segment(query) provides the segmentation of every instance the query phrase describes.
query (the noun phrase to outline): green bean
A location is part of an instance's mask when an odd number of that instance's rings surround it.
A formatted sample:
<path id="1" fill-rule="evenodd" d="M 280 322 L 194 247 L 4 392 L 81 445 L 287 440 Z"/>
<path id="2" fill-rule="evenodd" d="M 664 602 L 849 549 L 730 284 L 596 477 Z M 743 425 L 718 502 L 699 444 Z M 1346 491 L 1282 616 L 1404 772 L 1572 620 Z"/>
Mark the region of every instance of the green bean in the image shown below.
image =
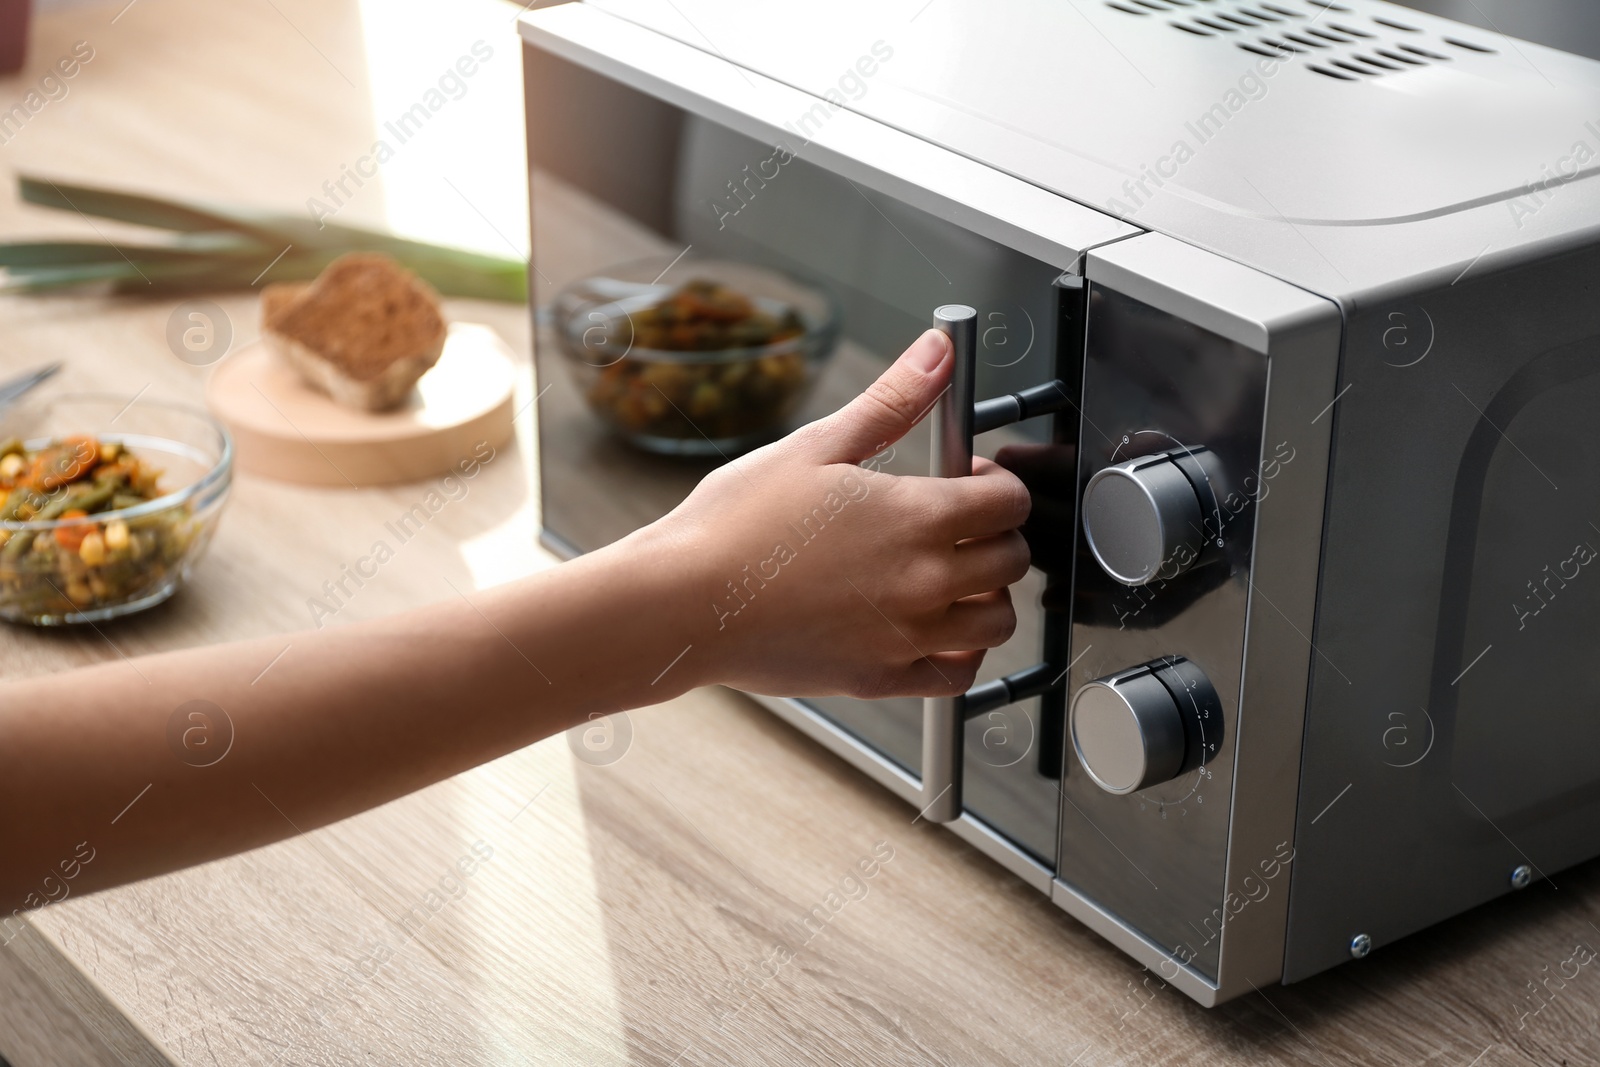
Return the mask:
<path id="1" fill-rule="evenodd" d="M 57 519 L 66 511 L 75 509 L 90 512 L 111 498 L 115 487 L 108 483 L 97 483 L 92 486 L 75 485 L 47 504 L 35 517 L 36 521 L 49 521 Z"/>
<path id="2" fill-rule="evenodd" d="M 0 521 L 12 521 L 17 519 L 17 513 L 21 506 L 29 500 L 32 491 L 26 487 L 17 487 L 8 495 L 3 505 L 0 505 Z"/>
<path id="3" fill-rule="evenodd" d="M 27 551 L 31 548 L 36 535 L 35 531 L 16 531 L 0 550 L 0 559 L 13 564 Z"/>

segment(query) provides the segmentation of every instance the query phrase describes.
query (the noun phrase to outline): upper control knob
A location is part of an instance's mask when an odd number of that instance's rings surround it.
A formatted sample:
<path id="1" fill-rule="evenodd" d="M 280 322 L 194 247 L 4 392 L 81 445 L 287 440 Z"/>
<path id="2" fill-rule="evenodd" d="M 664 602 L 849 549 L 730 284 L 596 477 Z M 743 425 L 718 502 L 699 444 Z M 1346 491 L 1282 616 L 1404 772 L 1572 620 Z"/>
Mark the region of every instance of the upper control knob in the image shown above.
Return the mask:
<path id="1" fill-rule="evenodd" d="M 1137 586 L 1181 573 L 1199 561 L 1208 541 L 1218 535 L 1216 495 L 1212 487 L 1214 456 L 1208 450 L 1196 448 L 1144 456 L 1101 469 L 1091 477 L 1084 492 L 1083 519 L 1088 546 L 1100 565 L 1111 577 L 1125 585 Z"/>
<path id="2" fill-rule="evenodd" d="M 1099 787 L 1116 795 L 1130 794 L 1172 779 L 1203 762 L 1217 751 L 1221 728 L 1220 706 L 1215 691 L 1198 667 L 1181 658 L 1173 657 L 1131 668 L 1087 683 L 1074 695 L 1069 712 L 1071 739 L 1080 763 Z"/>

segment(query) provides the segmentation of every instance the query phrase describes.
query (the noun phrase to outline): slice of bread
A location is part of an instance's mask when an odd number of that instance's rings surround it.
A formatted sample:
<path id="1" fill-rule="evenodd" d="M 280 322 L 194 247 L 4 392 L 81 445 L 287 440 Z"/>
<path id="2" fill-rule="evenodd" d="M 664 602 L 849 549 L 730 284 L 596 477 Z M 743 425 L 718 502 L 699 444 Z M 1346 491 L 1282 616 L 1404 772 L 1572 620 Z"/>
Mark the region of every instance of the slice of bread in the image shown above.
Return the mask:
<path id="1" fill-rule="evenodd" d="M 261 315 L 264 328 L 292 303 L 305 293 L 312 283 L 300 281 L 292 282 L 270 283 L 263 288 L 261 298 Z"/>
<path id="2" fill-rule="evenodd" d="M 331 262 L 313 283 L 280 283 L 267 286 L 262 294 L 263 334 L 270 347 L 308 382 L 344 405 L 370 411 L 388 410 L 403 402 L 419 378 L 434 365 L 442 351 L 447 330 L 434 289 L 392 259 L 380 254 L 350 253 Z"/>

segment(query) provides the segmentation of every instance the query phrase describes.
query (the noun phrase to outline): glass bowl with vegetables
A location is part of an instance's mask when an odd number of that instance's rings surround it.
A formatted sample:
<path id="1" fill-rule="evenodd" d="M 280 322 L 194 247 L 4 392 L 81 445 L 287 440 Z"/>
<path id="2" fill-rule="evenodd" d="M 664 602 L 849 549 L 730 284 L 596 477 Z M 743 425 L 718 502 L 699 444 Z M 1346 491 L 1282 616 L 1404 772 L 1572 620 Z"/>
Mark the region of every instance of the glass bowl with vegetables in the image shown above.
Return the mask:
<path id="1" fill-rule="evenodd" d="M 561 349 L 590 409 L 632 443 L 650 451 L 684 455 L 730 455 L 780 437 L 813 389 L 839 338 L 840 307 L 828 291 L 774 270 L 732 261 L 660 258 L 623 265 L 574 283 L 558 295 L 552 312 Z"/>
<path id="2" fill-rule="evenodd" d="M 96 622 L 135 612 L 166 600 L 185 581 L 208 545 L 231 485 L 233 448 L 227 431 L 202 411 L 184 406 L 116 395 L 62 395 L 0 424 L 0 619 L 41 625 Z"/>

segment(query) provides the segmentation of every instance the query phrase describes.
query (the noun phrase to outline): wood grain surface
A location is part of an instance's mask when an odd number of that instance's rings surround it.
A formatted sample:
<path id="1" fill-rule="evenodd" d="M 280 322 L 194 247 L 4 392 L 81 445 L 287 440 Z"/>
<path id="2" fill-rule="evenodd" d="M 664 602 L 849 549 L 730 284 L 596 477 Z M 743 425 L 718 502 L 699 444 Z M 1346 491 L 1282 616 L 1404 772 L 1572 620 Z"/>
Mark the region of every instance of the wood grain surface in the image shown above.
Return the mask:
<path id="1" fill-rule="evenodd" d="M 607 736 L 556 738 L 367 814 L 265 849 L 34 913 L 0 958 L 0 1052 L 17 1067 L 63 1064 L 944 1064 L 1087 1065 L 1428 1064 L 1456 1067 L 1600 1063 L 1600 967 L 1557 978 L 1577 946 L 1600 947 L 1600 866 L 1589 864 L 1301 985 L 1270 988 L 1207 1012 L 1159 983 L 1041 897 L 741 696 L 713 689 L 630 714 Z M 524 244 L 524 172 L 503 162 L 521 151 L 513 6 L 486 0 L 439 5 L 318 0 L 110 0 L 41 11 L 26 71 L 0 81 L 0 107 L 20 98 L 76 40 L 92 40 L 96 58 L 0 149 L 0 179 L 24 168 L 295 210 L 371 145 L 385 120 L 478 38 L 492 40 L 496 55 L 427 135 L 340 210 L 344 218 L 425 230 L 445 211 L 484 247 Z M 150 651 L 280 632 L 285 650 L 256 681 L 294 670 L 294 635 L 312 624 L 306 601 L 430 486 L 309 490 L 241 476 L 209 556 L 180 596 L 144 616 L 94 630 L 0 630 L 0 670 L 35 675 Z M 537 548 L 532 425 L 527 309 L 456 300 L 451 315 L 494 325 L 521 359 L 518 437 L 336 614 L 335 625 L 490 585 L 553 563 Z M 0 376 L 55 357 L 69 361 L 58 388 L 90 387 L 198 400 L 206 371 L 175 358 L 165 339 L 174 299 L 80 295 L 0 299 Z M 7 235 L 126 233 L 119 227 L 20 206 L 0 196 L 0 226 Z M 239 346 L 257 336 L 254 293 L 215 295 Z M 114 853 L 119 819 L 141 817 L 134 799 L 92 845 Z M 472 693 L 465 692 L 441 716 L 470 714 Z"/>

